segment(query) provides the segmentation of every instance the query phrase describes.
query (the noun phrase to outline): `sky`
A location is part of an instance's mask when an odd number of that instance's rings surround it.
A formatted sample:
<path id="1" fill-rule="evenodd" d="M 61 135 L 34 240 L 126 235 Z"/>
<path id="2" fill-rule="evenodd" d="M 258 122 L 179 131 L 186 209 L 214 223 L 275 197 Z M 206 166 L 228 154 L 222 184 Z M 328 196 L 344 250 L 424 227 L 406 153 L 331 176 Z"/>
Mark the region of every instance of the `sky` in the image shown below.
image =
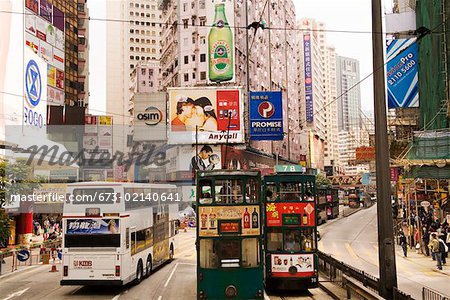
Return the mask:
<path id="1" fill-rule="evenodd" d="M 362 31 L 367 33 L 345 33 L 327 32 L 328 44 L 335 46 L 338 55 L 354 58 L 360 60 L 360 69 L 361 79 L 372 73 L 372 53 L 371 16 L 371 0 L 293 0 L 296 9 L 297 19 L 304 18 L 314 18 L 319 21 L 325 22 L 327 30 Z M 91 17 L 89 34 L 90 48 L 90 86 L 90 93 L 89 108 L 91 114 L 101 114 L 105 112 L 106 100 L 106 22 L 94 20 L 98 18 L 102 19 L 106 18 L 106 0 L 88 1 L 89 12 Z M 361 105 L 363 111 L 373 111 L 373 78 L 369 77 L 361 85 Z M 384 0 L 385 11 L 390 9 L 391 0 Z"/>

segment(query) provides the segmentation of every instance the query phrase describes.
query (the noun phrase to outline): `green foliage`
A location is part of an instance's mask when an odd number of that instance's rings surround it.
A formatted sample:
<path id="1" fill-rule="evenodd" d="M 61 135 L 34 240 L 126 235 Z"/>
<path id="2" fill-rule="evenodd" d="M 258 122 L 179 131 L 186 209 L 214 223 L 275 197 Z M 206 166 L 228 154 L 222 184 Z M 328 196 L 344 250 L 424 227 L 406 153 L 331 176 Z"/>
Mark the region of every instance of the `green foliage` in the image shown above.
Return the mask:
<path id="1" fill-rule="evenodd" d="M 328 179 L 323 173 L 319 173 L 316 177 L 316 186 L 331 186 L 331 180 Z"/>
<path id="2" fill-rule="evenodd" d="M 25 160 L 17 160 L 12 163 L 1 159 L 0 164 L 0 241 L 7 242 L 10 235 L 10 227 L 9 225 L 10 219 L 2 207 L 6 204 L 9 204 L 9 195 L 14 194 L 23 195 L 32 193 L 34 189 L 40 187 L 40 183 L 37 179 L 33 178 L 31 166 L 27 165 Z"/>

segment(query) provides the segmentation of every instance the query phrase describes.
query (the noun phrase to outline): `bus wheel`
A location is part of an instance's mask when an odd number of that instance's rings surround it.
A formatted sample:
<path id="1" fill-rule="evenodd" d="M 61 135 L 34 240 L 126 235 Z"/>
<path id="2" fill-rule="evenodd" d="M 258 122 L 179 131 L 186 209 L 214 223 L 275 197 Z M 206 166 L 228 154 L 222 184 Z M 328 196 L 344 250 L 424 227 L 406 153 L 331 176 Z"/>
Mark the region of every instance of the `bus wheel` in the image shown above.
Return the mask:
<path id="1" fill-rule="evenodd" d="M 172 261 L 174 258 L 174 253 L 173 244 L 171 244 L 169 254 L 169 261 Z"/>
<path id="2" fill-rule="evenodd" d="M 136 274 L 136 283 L 138 284 L 142 281 L 143 275 L 143 270 L 142 261 L 140 260 L 137 267 Z"/>
<path id="3" fill-rule="evenodd" d="M 146 263 L 146 277 L 150 276 L 152 269 L 152 259 L 151 255 L 148 255 Z"/>

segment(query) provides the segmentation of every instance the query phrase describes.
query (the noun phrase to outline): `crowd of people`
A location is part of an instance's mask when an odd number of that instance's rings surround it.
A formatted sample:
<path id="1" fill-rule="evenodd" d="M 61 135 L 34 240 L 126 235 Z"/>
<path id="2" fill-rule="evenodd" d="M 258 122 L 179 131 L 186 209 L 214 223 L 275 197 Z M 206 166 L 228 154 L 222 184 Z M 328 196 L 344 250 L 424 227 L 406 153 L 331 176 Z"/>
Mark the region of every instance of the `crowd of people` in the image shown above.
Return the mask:
<path id="1" fill-rule="evenodd" d="M 442 271 L 443 265 L 446 264 L 448 256 L 448 251 L 450 247 L 450 227 L 446 218 L 442 223 L 434 217 L 434 212 L 430 209 L 427 210 L 422 207 L 420 207 L 417 214 L 412 213 L 410 218 L 407 217 L 405 209 L 403 212 L 403 225 L 406 225 L 408 229 L 406 230 L 409 236 L 409 242 L 402 227 L 400 230 L 399 235 L 399 244 L 401 245 L 405 258 L 407 255 L 407 246 L 414 247 L 425 255 L 431 257 L 433 261 L 436 261 L 436 268 Z"/>
<path id="2" fill-rule="evenodd" d="M 61 221 L 55 219 L 51 217 L 45 217 L 47 218 L 42 218 L 39 220 L 35 220 L 34 223 L 33 230 L 34 235 L 39 236 L 43 235 L 42 236 L 44 241 L 51 240 L 58 238 L 61 234 Z"/>

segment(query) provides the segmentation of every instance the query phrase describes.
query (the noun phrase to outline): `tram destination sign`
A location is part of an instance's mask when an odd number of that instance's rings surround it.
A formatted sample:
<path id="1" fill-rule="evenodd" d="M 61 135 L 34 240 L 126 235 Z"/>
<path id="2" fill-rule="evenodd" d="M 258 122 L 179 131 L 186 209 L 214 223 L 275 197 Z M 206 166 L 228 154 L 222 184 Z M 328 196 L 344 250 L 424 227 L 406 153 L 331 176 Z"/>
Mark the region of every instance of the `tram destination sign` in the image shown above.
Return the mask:
<path id="1" fill-rule="evenodd" d="M 301 225 L 301 214 L 283 214 L 282 217 L 282 224 L 285 225 Z"/>
<path id="2" fill-rule="evenodd" d="M 277 165 L 274 167 L 276 173 L 285 173 L 296 172 L 303 173 L 305 172 L 305 168 L 300 165 Z"/>
<path id="3" fill-rule="evenodd" d="M 240 220 L 219 220 L 219 234 L 228 234 L 232 233 L 235 234 L 239 234 L 241 233 L 241 229 L 240 224 L 241 224 Z"/>

